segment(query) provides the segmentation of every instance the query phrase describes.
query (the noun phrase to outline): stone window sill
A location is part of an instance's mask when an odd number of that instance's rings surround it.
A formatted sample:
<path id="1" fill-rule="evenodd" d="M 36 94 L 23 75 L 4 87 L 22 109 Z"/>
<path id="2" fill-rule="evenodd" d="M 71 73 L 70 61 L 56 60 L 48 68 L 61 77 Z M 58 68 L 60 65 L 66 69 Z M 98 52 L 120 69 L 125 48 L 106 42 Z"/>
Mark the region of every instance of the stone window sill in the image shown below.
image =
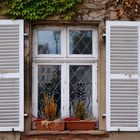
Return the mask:
<path id="1" fill-rule="evenodd" d="M 82 131 L 37 131 L 33 130 L 33 131 L 26 132 L 26 135 L 30 136 L 34 136 L 47 135 L 89 135 L 98 136 L 99 135 L 100 136 L 102 135 L 105 136 L 109 134 L 105 131 L 100 130 L 96 130 L 84 131 L 86 130 Z"/>

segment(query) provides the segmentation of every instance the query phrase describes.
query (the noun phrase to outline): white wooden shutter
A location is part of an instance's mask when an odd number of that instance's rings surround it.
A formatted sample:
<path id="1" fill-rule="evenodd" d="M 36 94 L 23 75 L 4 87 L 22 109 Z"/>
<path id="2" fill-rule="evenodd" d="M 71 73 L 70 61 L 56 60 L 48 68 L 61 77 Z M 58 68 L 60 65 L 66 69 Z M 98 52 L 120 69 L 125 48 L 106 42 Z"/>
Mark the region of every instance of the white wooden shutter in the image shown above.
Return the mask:
<path id="1" fill-rule="evenodd" d="M 138 22 L 133 22 L 115 21 L 109 22 L 108 20 L 107 24 L 106 43 L 106 103 L 107 125 L 107 130 L 110 131 L 137 131 L 138 129 L 139 117 L 138 108 L 139 101 L 138 103 L 139 97 L 139 79 L 138 70 L 140 70 L 139 62 L 140 58 L 139 56 L 140 54 L 139 49 L 140 51 L 139 40 L 140 42 L 140 37 L 139 33 L 140 29 L 140 23 Z"/>
<path id="2" fill-rule="evenodd" d="M 23 56 L 24 58 L 23 51 L 24 53 L 23 46 L 23 20 L 0 20 L 0 131 L 23 131 L 23 119 L 24 121 L 23 112 L 23 91 L 24 87 L 23 76 L 23 66 L 24 62 Z"/>

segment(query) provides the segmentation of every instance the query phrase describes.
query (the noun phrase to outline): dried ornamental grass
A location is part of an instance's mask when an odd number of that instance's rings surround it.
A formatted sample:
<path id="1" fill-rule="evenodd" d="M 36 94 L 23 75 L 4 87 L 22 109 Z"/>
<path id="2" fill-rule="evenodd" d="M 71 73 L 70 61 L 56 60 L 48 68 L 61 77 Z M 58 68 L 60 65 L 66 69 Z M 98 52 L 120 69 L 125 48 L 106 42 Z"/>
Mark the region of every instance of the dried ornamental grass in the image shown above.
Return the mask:
<path id="1" fill-rule="evenodd" d="M 44 97 L 45 101 L 45 111 L 44 109 L 45 113 L 46 117 L 47 117 L 48 121 L 52 121 L 56 118 L 57 110 L 57 106 L 56 102 L 54 98 L 54 96 L 50 97 L 47 96 L 49 95 L 45 95 Z"/>

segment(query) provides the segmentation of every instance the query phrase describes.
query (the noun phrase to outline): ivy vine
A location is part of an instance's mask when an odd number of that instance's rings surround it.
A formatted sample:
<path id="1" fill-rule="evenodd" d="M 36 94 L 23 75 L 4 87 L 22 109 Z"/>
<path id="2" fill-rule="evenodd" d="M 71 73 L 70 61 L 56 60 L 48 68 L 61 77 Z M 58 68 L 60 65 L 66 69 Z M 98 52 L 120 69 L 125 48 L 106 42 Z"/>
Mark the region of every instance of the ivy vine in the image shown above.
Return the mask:
<path id="1" fill-rule="evenodd" d="M 10 17 L 11 18 L 15 19 L 19 18 L 23 18 L 26 20 L 31 20 L 29 21 L 37 20 L 41 20 L 45 19 L 50 16 L 55 15 L 59 15 L 63 14 L 64 15 L 64 19 L 68 20 L 72 18 L 72 17 L 75 13 L 74 10 L 79 3 L 81 3 L 82 0 L 3 0 L 3 3 L 6 8 L 5 12 L 4 10 L 4 15 L 6 15 Z"/>
<path id="2" fill-rule="evenodd" d="M 134 20 L 138 17 L 140 16 L 140 1 L 138 0 L 117 0 L 116 5 L 121 5 L 121 9 L 118 9 L 117 12 L 117 16 L 119 19 L 122 15 L 126 15 L 129 19 Z"/>

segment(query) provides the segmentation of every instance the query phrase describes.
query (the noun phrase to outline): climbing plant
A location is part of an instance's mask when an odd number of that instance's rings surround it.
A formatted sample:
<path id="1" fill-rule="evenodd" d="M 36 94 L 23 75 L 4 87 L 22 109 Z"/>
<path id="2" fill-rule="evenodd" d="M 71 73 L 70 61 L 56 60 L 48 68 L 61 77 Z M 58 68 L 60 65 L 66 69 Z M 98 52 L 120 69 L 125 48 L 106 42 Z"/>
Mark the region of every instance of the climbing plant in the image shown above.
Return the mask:
<path id="1" fill-rule="evenodd" d="M 105 21 L 107 19 L 113 20 L 117 20 L 125 17 L 130 20 L 135 20 L 139 18 L 140 18 L 140 0 L 94 0 L 94 4 L 97 5 L 91 10 L 99 13 L 101 13 L 96 15 L 95 14 L 95 18 L 98 18 L 103 16 Z"/>
<path id="2" fill-rule="evenodd" d="M 49 16 L 55 15 L 59 15 L 63 14 L 65 19 L 71 19 L 71 17 L 75 14 L 74 10 L 79 3 L 81 3 L 82 0 L 2 0 L 5 7 L 6 7 L 6 11 L 5 9 L 4 14 L 14 19 L 19 18 L 24 18 L 26 20 L 41 20 L 45 19 Z"/>
<path id="3" fill-rule="evenodd" d="M 117 8 L 118 6 L 117 13 L 117 17 L 120 18 L 121 18 L 122 15 L 126 15 L 129 19 L 133 20 L 140 16 L 140 1 L 138 0 L 117 0 L 113 2 L 115 8 Z"/>

